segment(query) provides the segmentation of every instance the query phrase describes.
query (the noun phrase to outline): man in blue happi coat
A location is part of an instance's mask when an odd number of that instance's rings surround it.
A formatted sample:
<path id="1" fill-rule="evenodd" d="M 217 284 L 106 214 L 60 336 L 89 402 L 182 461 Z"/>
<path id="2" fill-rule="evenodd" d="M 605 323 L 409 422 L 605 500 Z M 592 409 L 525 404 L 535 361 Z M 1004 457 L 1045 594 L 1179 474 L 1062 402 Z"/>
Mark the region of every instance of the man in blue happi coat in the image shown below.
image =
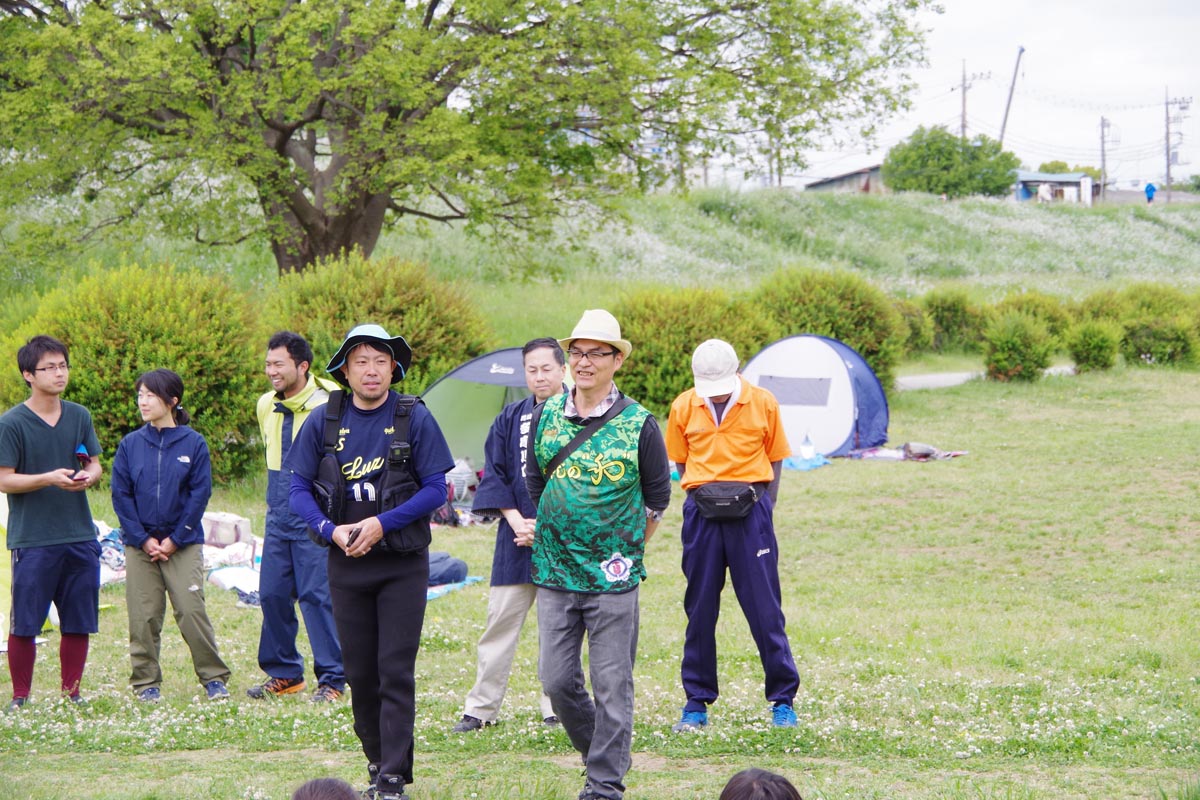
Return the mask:
<path id="1" fill-rule="evenodd" d="M 536 597 L 536 588 L 531 582 L 530 554 L 536 511 L 525 487 L 523 475 L 527 453 L 529 429 L 535 406 L 564 390 L 565 357 L 556 339 L 543 337 L 526 343 L 522 350 L 526 384 L 534 395 L 504 408 L 492 424 L 485 444 L 485 469 L 472 506 L 476 513 L 499 514 L 485 630 L 477 646 L 477 679 L 466 699 L 464 714 L 452 731 L 461 733 L 478 730 L 495 723 L 501 707 L 524 620 Z M 543 693 L 540 698 L 541 715 L 546 724 L 557 724 L 549 699 Z"/>

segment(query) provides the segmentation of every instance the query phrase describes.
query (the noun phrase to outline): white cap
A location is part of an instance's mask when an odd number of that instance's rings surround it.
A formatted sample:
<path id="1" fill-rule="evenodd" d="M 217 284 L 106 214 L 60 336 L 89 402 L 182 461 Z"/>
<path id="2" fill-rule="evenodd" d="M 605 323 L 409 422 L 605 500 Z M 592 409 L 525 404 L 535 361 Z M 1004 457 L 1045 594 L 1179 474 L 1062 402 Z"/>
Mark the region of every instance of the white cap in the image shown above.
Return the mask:
<path id="1" fill-rule="evenodd" d="M 692 359 L 692 369 L 694 377 L 696 393 L 701 397 L 707 398 L 733 393 L 739 384 L 738 373 L 739 362 L 736 353 L 731 345 L 724 341 L 716 339 L 710 339 L 699 345 L 694 352 Z"/>

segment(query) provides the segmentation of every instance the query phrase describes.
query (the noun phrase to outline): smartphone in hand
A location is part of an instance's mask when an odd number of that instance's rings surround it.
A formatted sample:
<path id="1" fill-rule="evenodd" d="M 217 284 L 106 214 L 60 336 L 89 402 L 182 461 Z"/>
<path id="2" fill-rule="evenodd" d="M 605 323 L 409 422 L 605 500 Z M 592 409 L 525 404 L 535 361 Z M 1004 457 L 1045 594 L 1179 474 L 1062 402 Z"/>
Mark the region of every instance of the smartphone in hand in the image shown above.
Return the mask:
<path id="1" fill-rule="evenodd" d="M 90 462 L 91 458 L 83 444 L 80 444 L 75 451 L 75 456 L 79 465 L 74 474 L 71 476 L 73 480 L 83 480 L 85 476 L 83 472 Z"/>

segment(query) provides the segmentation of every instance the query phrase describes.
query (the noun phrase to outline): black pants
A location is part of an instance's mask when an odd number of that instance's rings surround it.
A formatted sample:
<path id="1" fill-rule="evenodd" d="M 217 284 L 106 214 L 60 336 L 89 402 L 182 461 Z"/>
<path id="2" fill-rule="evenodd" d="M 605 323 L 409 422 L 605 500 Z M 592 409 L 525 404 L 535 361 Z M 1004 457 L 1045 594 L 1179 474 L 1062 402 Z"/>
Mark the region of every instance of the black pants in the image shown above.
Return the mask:
<path id="1" fill-rule="evenodd" d="M 412 782 L 413 736 L 415 717 L 415 665 L 424 618 L 429 570 L 427 549 L 406 556 L 374 551 L 361 558 L 349 558 L 336 546 L 329 548 L 328 571 L 335 622 L 342 649 L 346 677 L 350 686 L 355 729 L 369 763 L 378 764 L 381 775 L 399 775 L 407 785 Z"/>

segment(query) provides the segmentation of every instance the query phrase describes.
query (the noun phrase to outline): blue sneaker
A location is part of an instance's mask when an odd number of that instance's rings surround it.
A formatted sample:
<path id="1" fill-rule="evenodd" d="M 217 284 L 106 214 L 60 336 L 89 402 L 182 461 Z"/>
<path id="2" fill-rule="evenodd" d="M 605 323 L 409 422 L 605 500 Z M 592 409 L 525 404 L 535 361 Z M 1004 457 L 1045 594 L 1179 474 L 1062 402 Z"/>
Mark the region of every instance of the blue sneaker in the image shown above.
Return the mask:
<path id="1" fill-rule="evenodd" d="M 685 710 L 682 714 L 680 721 L 671 728 L 673 733 L 696 732 L 702 730 L 707 724 L 707 713 L 704 711 L 689 711 Z"/>
<path id="2" fill-rule="evenodd" d="M 786 703 L 777 703 L 772 708 L 772 725 L 775 727 L 787 728 L 796 727 L 798 723 L 796 715 L 791 705 Z"/>
<path id="3" fill-rule="evenodd" d="M 153 703 L 158 703 L 161 699 L 161 693 L 159 687 L 147 687 L 137 693 L 137 699 L 142 702 Z"/>
<path id="4" fill-rule="evenodd" d="M 214 680 L 206 683 L 204 687 L 209 700 L 219 700 L 229 698 L 229 693 L 223 681 L 219 680 Z"/>

